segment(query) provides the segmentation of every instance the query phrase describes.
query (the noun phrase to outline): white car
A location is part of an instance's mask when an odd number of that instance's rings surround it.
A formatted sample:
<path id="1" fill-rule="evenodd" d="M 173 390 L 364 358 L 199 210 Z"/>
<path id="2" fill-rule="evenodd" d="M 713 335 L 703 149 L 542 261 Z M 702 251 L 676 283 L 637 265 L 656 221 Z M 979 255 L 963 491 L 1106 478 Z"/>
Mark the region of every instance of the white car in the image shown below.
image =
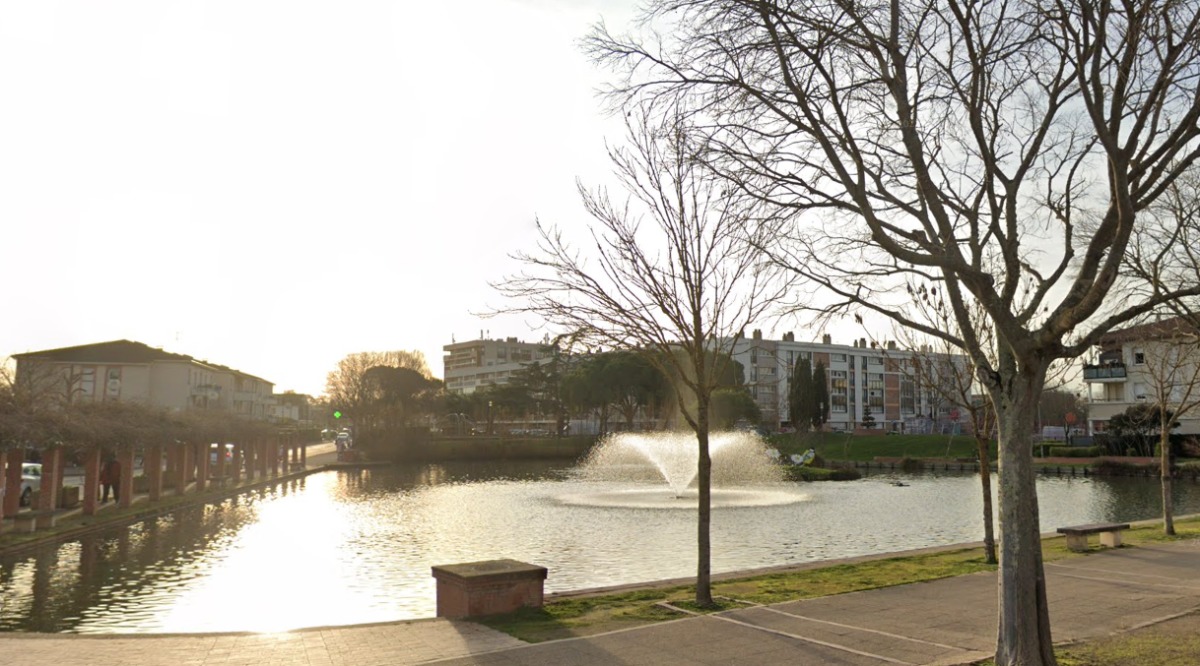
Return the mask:
<path id="1" fill-rule="evenodd" d="M 22 463 L 22 475 L 20 501 L 20 506 L 27 506 L 31 504 L 32 497 L 32 493 L 40 489 L 42 474 L 42 465 L 39 463 Z"/>

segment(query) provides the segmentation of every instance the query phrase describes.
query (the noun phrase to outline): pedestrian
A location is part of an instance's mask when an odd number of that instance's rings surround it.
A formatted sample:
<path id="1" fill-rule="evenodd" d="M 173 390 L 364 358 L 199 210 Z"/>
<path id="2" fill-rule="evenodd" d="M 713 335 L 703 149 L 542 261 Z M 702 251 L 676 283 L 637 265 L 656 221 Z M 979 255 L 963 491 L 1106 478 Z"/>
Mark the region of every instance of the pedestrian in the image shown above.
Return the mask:
<path id="1" fill-rule="evenodd" d="M 120 463 L 115 457 L 110 457 L 102 469 L 100 475 L 100 483 L 103 489 L 101 503 L 107 503 L 110 490 L 111 490 L 114 502 L 119 501 L 119 489 L 121 469 Z"/>

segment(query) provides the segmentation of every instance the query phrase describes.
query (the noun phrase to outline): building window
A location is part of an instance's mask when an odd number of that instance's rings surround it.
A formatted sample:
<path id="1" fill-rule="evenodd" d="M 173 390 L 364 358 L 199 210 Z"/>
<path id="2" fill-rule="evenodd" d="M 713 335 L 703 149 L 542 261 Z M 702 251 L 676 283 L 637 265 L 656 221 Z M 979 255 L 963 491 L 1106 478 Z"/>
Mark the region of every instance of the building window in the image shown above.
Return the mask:
<path id="1" fill-rule="evenodd" d="M 830 354 L 831 362 L 846 362 L 846 354 Z"/>
<path id="2" fill-rule="evenodd" d="M 1134 348 L 1133 353 L 1133 363 L 1136 365 L 1141 365 L 1145 364 L 1145 354 L 1143 349 L 1139 348 Z"/>
<path id="3" fill-rule="evenodd" d="M 835 370 L 829 372 L 830 382 L 830 404 L 831 412 L 840 413 L 844 413 L 848 411 L 848 383 L 845 371 Z"/>

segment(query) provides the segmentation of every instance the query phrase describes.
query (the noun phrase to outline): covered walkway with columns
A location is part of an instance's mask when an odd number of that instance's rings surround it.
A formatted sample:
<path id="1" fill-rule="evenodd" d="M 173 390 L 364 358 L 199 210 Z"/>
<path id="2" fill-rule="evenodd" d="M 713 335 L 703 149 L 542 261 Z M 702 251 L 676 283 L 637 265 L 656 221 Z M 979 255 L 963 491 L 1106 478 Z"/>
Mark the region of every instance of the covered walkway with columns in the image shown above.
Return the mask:
<path id="1" fill-rule="evenodd" d="M 156 504 L 167 498 L 206 492 L 212 488 L 234 488 L 268 481 L 307 467 L 307 445 L 296 431 L 285 431 L 249 436 L 220 444 L 181 442 L 111 446 L 93 445 L 72 447 L 53 445 L 39 449 L 15 448 L 0 451 L 0 477 L 3 481 L 0 497 L 0 534 L 12 531 L 31 532 L 53 527 L 60 518 L 73 515 L 92 516 L 111 508 L 122 509 L 141 503 Z M 41 463 L 41 485 L 29 507 L 21 507 L 22 465 L 27 462 Z M 115 502 L 101 503 L 103 468 L 114 459 L 119 466 L 120 473 Z M 79 484 L 64 487 L 63 479 L 69 465 L 82 474 Z"/>

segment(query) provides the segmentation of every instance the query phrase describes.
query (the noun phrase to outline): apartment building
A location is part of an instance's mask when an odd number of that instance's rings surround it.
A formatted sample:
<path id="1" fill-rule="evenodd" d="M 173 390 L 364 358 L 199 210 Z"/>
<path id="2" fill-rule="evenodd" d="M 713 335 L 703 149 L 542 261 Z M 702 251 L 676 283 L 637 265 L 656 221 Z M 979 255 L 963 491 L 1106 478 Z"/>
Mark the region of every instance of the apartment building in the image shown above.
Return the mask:
<path id="1" fill-rule="evenodd" d="M 229 367 L 170 352 L 128 339 L 26 353 L 15 355 L 17 383 L 37 393 L 75 402 L 127 401 L 180 411 L 193 410 L 224 410 L 251 419 L 266 420 L 274 403 L 272 382 Z"/>
<path id="2" fill-rule="evenodd" d="M 502 339 L 481 339 L 463 342 L 455 342 L 444 346 L 443 375 L 447 392 L 469 394 L 488 385 L 503 385 L 508 383 L 514 373 L 518 372 L 531 363 L 551 359 L 554 349 L 546 343 L 526 343 L 514 337 Z"/>
<path id="3" fill-rule="evenodd" d="M 1177 317 L 1113 331 L 1099 341 L 1093 362 L 1083 364 L 1083 378 L 1088 390 L 1089 411 L 1088 434 L 1105 433 L 1111 418 L 1137 404 L 1157 404 L 1163 396 L 1169 405 L 1183 398 L 1200 362 L 1200 352 L 1197 348 L 1200 330 L 1183 319 Z M 1200 434 L 1200 414 L 1192 413 L 1179 417 L 1180 426 L 1175 432 L 1183 434 Z M 1192 388 L 1194 401 L 1200 386 Z"/>
<path id="4" fill-rule="evenodd" d="M 819 362 L 826 366 L 830 399 L 828 429 L 850 431 L 862 426 L 864 410 L 869 411 L 877 429 L 892 431 L 939 432 L 967 427 L 965 410 L 946 400 L 933 387 L 924 385 L 912 365 L 913 356 L 941 359 L 943 367 L 963 370 L 969 365 L 965 356 L 935 354 L 927 350 L 916 352 L 900 349 L 893 341 L 880 346 L 863 339 L 855 340 L 850 345 L 834 344 L 830 335 L 824 335 L 820 342 L 797 341 L 793 333 L 786 333 L 781 340 L 764 339 L 761 330 L 755 330 L 749 338 L 741 338 L 733 347 L 733 358 L 743 365 L 746 383 L 762 412 L 764 425 L 791 426 L 788 402 L 790 379 L 797 362 L 807 358 L 814 366 Z"/>

